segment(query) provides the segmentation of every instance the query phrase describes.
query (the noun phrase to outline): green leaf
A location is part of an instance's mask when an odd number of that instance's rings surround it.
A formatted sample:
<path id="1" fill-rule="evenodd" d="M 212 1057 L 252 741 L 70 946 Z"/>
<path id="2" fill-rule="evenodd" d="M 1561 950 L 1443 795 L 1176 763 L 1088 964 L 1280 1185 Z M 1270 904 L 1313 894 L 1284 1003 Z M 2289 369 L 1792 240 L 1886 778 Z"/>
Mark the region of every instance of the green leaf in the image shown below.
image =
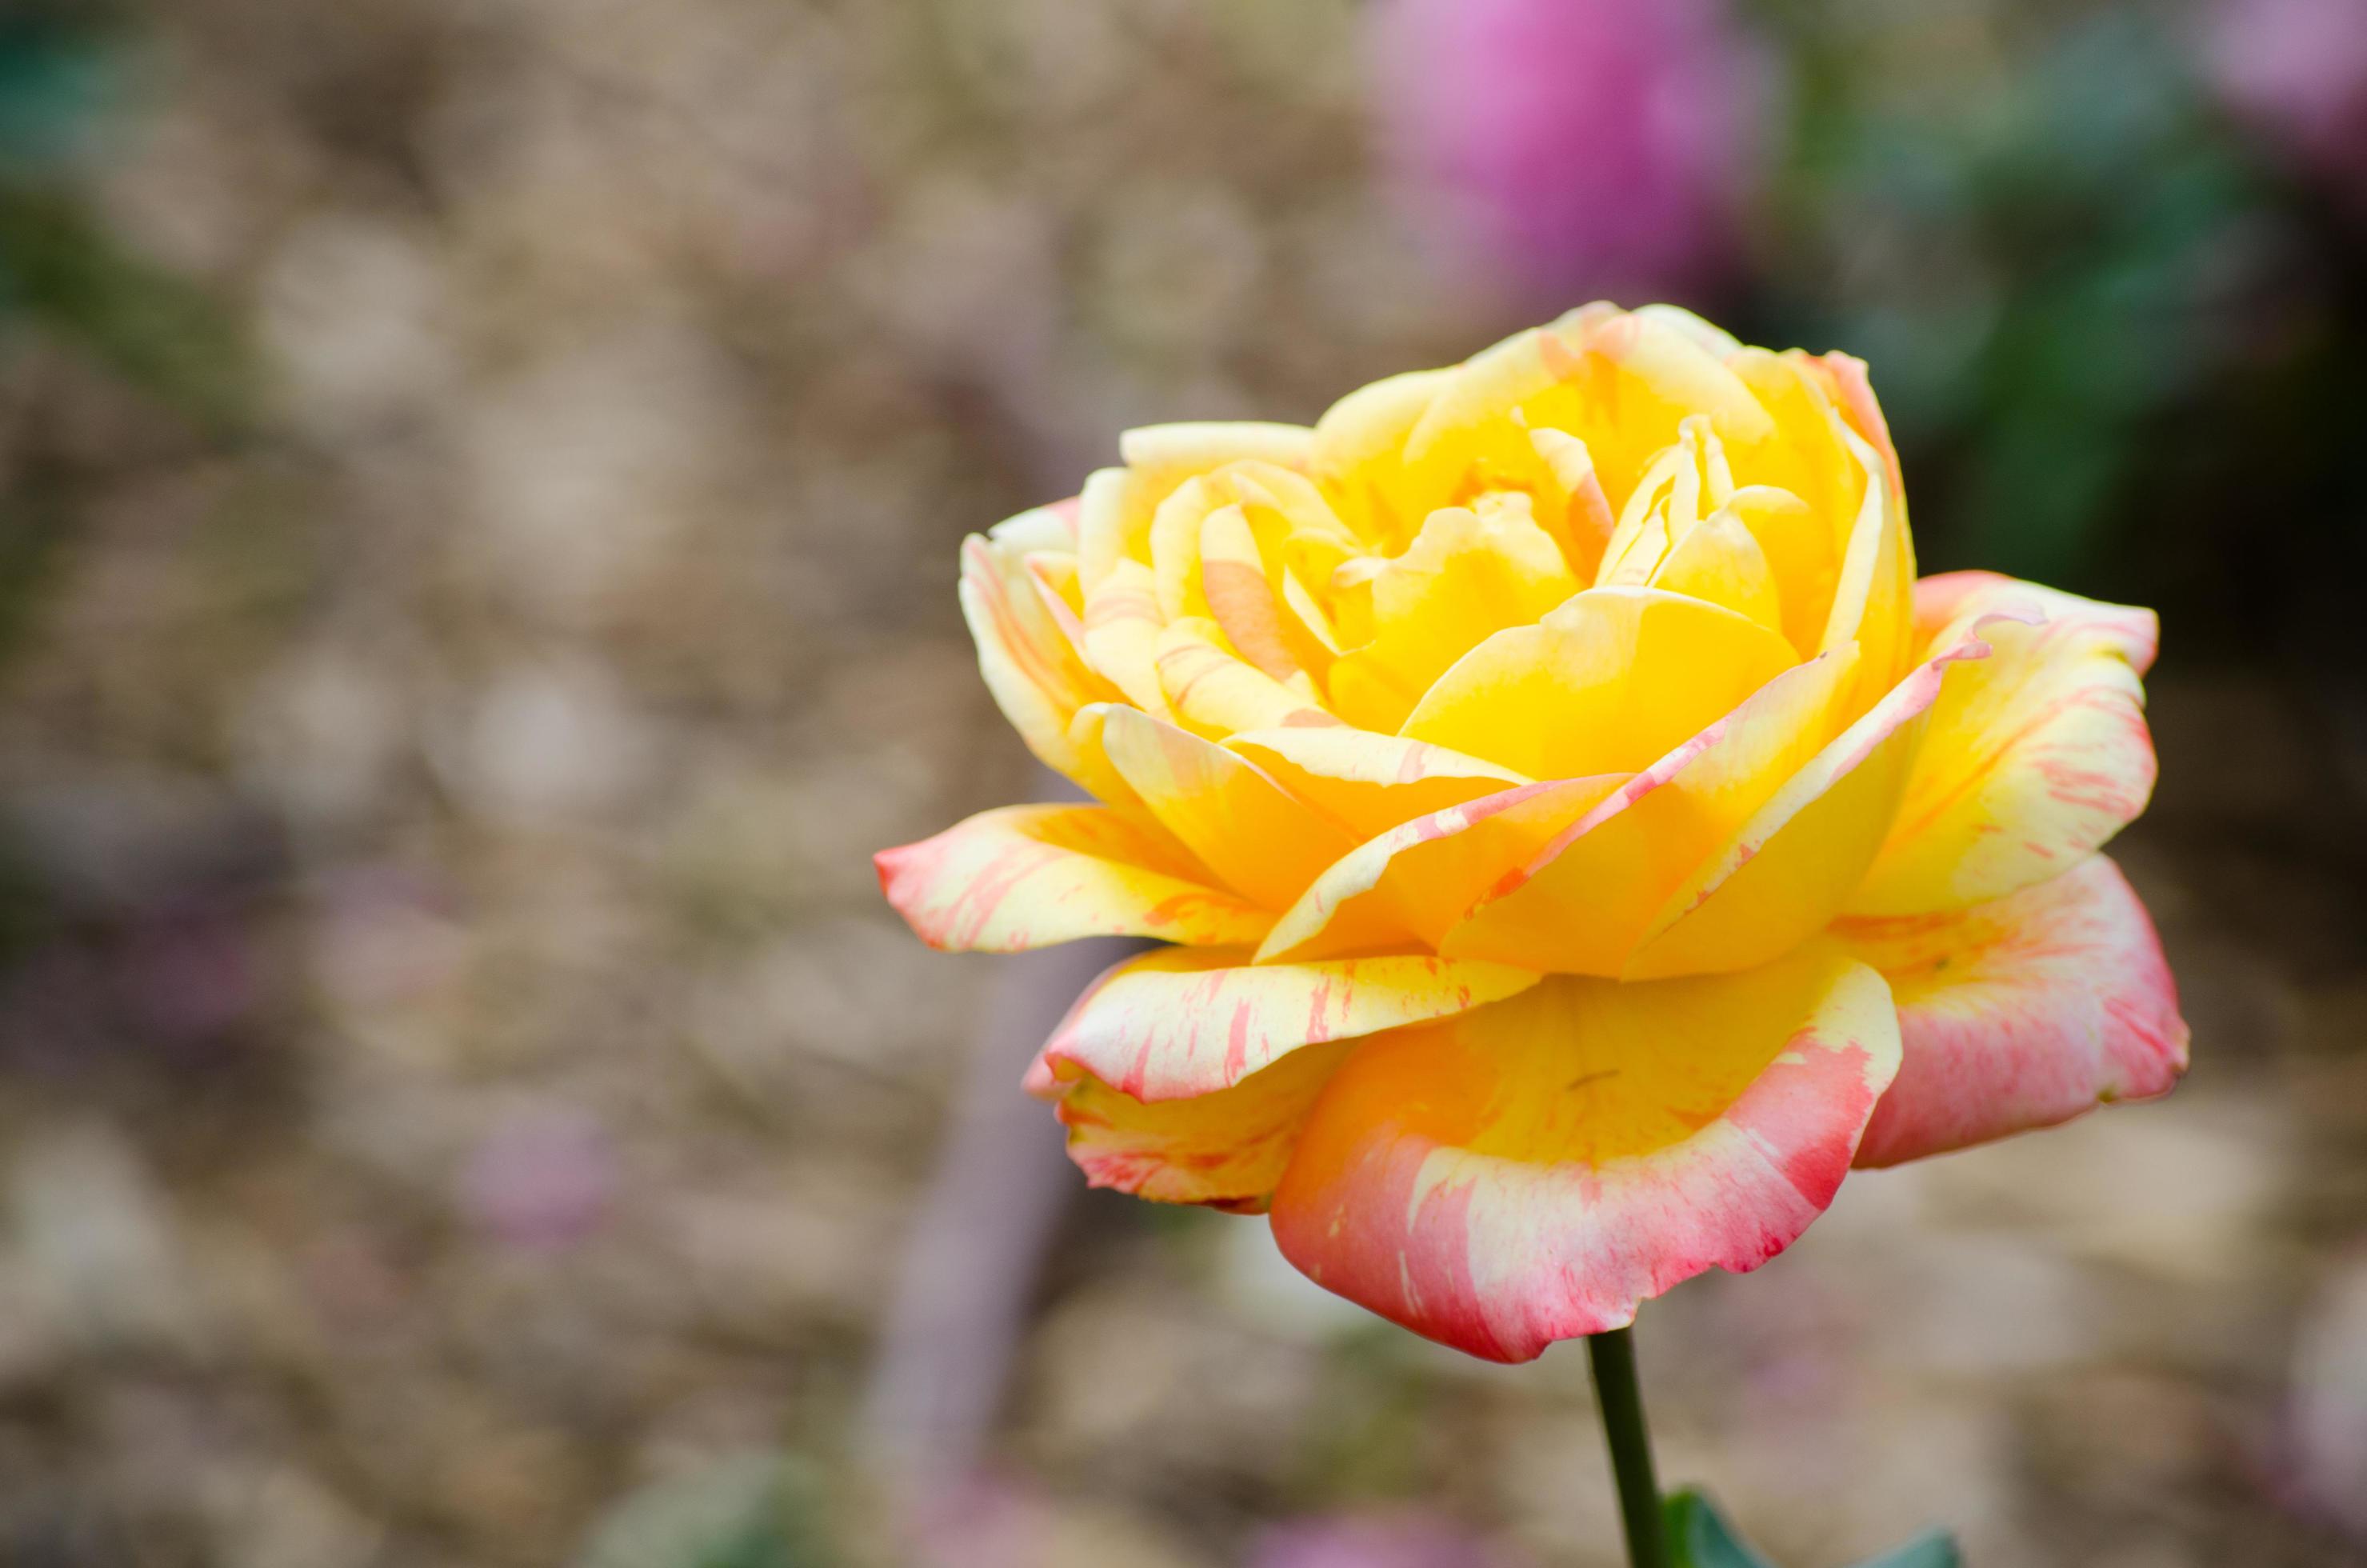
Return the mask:
<path id="1" fill-rule="evenodd" d="M 1865 1561 L 1858 1568 L 1963 1568 L 1963 1557 L 1953 1538 L 1943 1531 L 1933 1530 L 1882 1555 Z"/>
<path id="2" fill-rule="evenodd" d="M 1667 1497 L 1663 1503 L 1663 1517 L 1677 1568 L 1774 1568 L 1769 1561 L 1742 1541 L 1705 1495 L 1697 1489 L 1688 1487 Z"/>
<path id="3" fill-rule="evenodd" d="M 1702 1491 L 1688 1487 L 1663 1499 L 1663 1514 L 1675 1568 L 1775 1568 L 1772 1562 L 1744 1541 Z M 1963 1568 L 1963 1557 L 1951 1537 L 1936 1529 L 1890 1551 L 1861 1563 L 1857 1568 Z"/>

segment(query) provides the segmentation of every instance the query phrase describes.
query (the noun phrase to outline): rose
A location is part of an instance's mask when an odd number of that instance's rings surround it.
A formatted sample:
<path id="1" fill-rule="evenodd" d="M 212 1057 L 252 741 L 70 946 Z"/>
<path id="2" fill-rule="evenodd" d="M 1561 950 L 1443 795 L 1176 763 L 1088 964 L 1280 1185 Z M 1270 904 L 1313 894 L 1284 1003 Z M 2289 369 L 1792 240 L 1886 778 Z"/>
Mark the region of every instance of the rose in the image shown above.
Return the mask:
<path id="1" fill-rule="evenodd" d="M 990 688 L 1033 751 L 1103 803 L 1002 807 L 878 858 L 887 897 L 933 946 L 1002 951 L 1107 933 L 1173 943 L 1112 968 L 1077 1004 L 1030 1071 L 1091 1181 L 1158 1199 L 1270 1212 L 1279 1246 L 1316 1281 L 1421 1333 L 1500 1360 L 1629 1323 L 1638 1302 L 1711 1266 L 1746 1271 L 1786 1246 L 1829 1204 L 1849 1166 L 1909 1160 L 2168 1090 L 2184 1065 L 2186 1033 L 2148 917 L 2099 846 L 2144 807 L 2155 775 L 2139 679 L 2155 648 L 2155 617 L 1978 572 L 1917 580 L 1897 461 L 1859 361 L 1749 348 L 1685 312 L 1591 305 L 1445 369 L 1402 375 L 1355 392 L 1308 429 L 1256 424 L 1138 429 L 1074 501 L 1021 515 L 964 545 L 961 594 Z"/>

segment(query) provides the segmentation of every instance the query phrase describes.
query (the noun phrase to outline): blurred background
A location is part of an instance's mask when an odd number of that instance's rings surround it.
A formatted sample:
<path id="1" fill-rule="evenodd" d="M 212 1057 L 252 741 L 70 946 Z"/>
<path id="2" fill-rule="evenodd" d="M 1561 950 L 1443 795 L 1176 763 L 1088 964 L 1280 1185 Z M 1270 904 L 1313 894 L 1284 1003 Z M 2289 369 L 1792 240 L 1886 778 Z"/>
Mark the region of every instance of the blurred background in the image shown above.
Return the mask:
<path id="1" fill-rule="evenodd" d="M 1274 1258 L 1262 1222 L 1083 1194 L 1017 1069 L 1098 952 L 1002 961 L 927 954 L 878 900 L 867 855 L 1043 786 L 980 686 L 951 589 L 959 537 L 1074 486 L 1133 423 L 1314 415 L 1336 394 L 1601 296 L 1690 303 L 1754 341 L 1865 356 L 1902 444 L 1926 569 L 1979 563 L 2163 610 L 2157 803 L 2116 850 L 2157 916 L 2194 1025 L 2195 1070 L 2171 1101 L 1847 1185 L 1831 1214 L 1759 1275 L 1699 1279 L 1647 1312 L 1638 1335 L 1667 1475 L 1707 1483 L 1782 1562 L 1823 1568 L 1945 1522 L 1980 1566 L 2210 1568 L 2367 1562 L 2367 77 L 2362 0 L 2223 0 L 2162 8 L 2023 0 L 344 0 L 0 2 L 0 1562 L 53 1568 L 776 1568 L 902 1562 L 986 1568 L 1611 1568 L 1618 1537 L 1580 1352 L 1507 1370 L 1442 1352 L 1316 1292 Z"/>

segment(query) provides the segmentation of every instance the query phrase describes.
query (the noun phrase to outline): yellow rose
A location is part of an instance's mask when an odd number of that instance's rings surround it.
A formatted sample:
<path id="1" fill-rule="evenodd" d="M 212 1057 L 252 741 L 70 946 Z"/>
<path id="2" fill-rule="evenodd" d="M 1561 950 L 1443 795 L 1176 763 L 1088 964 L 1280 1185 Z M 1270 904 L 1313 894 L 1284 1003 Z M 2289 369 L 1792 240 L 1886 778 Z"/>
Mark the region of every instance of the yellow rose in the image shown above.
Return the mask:
<path id="1" fill-rule="evenodd" d="M 1075 500 L 1019 516 L 964 545 L 961 594 L 989 687 L 1031 749 L 1103 803 L 1004 807 L 878 858 L 887 896 L 933 946 L 1001 951 L 1114 933 L 1173 943 L 1111 970 L 1080 1001 L 1030 1072 L 1092 1181 L 1159 1199 L 1270 1212 L 1282 1250 L 1315 1280 L 1425 1335 L 1502 1360 L 1630 1322 L 1638 1301 L 1711 1266 L 1748 1270 L 1787 1245 L 1827 1206 L 1851 1164 L 1893 1164 L 2168 1090 L 2184 1066 L 2186 1033 L 2149 920 L 2099 846 L 2144 808 L 2155 775 L 2139 679 L 2155 649 L 2155 617 L 1981 573 L 1917 579 L 1899 467 L 1862 363 L 1748 347 L 1684 311 L 1593 304 L 1447 369 L 1397 376 L 1347 396 L 1313 426 L 1184 424 L 1134 431 Z"/>

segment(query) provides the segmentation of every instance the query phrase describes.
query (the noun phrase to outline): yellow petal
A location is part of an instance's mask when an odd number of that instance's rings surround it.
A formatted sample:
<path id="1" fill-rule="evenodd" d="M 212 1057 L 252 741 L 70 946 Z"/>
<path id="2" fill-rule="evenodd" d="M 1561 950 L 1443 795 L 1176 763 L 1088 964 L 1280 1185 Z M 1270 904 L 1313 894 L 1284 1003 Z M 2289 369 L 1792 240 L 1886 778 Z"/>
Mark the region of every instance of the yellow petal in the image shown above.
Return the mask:
<path id="1" fill-rule="evenodd" d="M 1558 429 L 1542 428 L 1530 431 L 1532 444 L 1560 493 L 1561 530 L 1557 541 L 1564 548 L 1572 573 L 1584 582 L 1593 582 L 1616 523 L 1587 444 L 1579 437 Z"/>
<path id="2" fill-rule="evenodd" d="M 1729 609 L 1648 588 L 1596 588 L 1575 596 L 1536 625 L 1500 631 L 1476 647 L 1435 682 L 1403 725 L 1400 733 L 1493 761 L 1535 778 L 1573 778 L 1640 769 L 1721 716 L 1796 661 L 1780 635 Z"/>
<path id="3" fill-rule="evenodd" d="M 2101 603 L 1984 574 L 1927 580 L 1918 593 L 1953 612 L 1937 634 L 1941 642 L 1977 635 L 1992 645 L 1992 657 L 1951 677 L 1941 695 L 1887 842 L 1850 906 L 1854 913 L 1899 915 L 1965 907 L 2044 881 L 2080 862 L 2145 808 L 2157 773 L 2138 672 L 2152 657 L 2157 627 L 2151 611 Z"/>
<path id="4" fill-rule="evenodd" d="M 1150 534 L 1155 511 L 1184 481 L 1237 460 L 1257 460 L 1292 468 L 1306 468 L 1311 453 L 1312 432 L 1298 426 L 1256 423 L 1157 425 L 1123 433 L 1120 445 L 1127 467 L 1098 471 L 1089 477 L 1079 498 L 1078 549 L 1082 583 L 1090 591 L 1123 559 L 1150 562 Z"/>
<path id="5" fill-rule="evenodd" d="M 1139 936 L 1194 945 L 1256 941 L 1273 917 L 1218 886 L 1172 841 L 1100 805 L 1024 805 L 984 812 L 930 839 L 882 852 L 874 858 L 888 899 L 928 945 L 946 950 L 1016 951 L 1093 936 Z"/>
<path id="6" fill-rule="evenodd" d="M 1155 510 L 1149 536 L 1151 566 L 1161 614 L 1170 622 L 1188 617 L 1208 619 L 1209 608 L 1202 589 L 1200 549 L 1201 528 L 1208 513 L 1220 504 L 1205 476 L 1195 476 L 1185 479 Z"/>
<path id="7" fill-rule="evenodd" d="M 1021 551 L 974 534 L 962 546 L 959 599 L 976 646 L 981 673 L 995 701 L 1032 753 L 1046 765 L 1093 789 L 1092 760 L 1080 756 L 1068 740 L 1070 723 L 1079 707 L 1116 696 L 1115 690 L 1092 668 L 1048 607 Z"/>
<path id="8" fill-rule="evenodd" d="M 1448 962 L 1427 955 L 1371 957 L 1315 963 L 1250 964 L 1245 949 L 1165 949 L 1115 965 L 1079 1001 L 1042 1051 L 1043 1074 L 1055 1084 L 1085 1073 L 1142 1102 L 1186 1099 L 1224 1090 L 1308 1046 L 1444 1017 L 1518 993 L 1538 983 L 1537 975 L 1500 965 Z"/>
<path id="9" fill-rule="evenodd" d="M 1650 585 L 1673 593 L 1683 594 L 1730 608 L 1772 630 L 1782 631 L 1783 619 L 1780 595 L 1769 561 L 1751 532 L 1729 511 L 1720 511 L 1689 531 L 1670 551 L 1649 579 Z"/>
<path id="10" fill-rule="evenodd" d="M 1325 869 L 1279 920 L 1257 956 L 1263 961 L 1437 945 L 1467 909 L 1530 862 L 1540 851 L 1628 780 L 1626 775 L 1524 785 L 1412 819 L 1370 839 Z"/>
<path id="11" fill-rule="evenodd" d="M 1854 641 L 1861 648 L 1860 693 L 1869 702 L 1899 678 L 1913 654 L 1913 554 L 1902 507 L 1893 504 L 1878 454 L 1852 433 L 1848 443 L 1868 476 L 1865 491 L 1840 562 L 1833 599 L 1818 647 L 1827 650 Z"/>
<path id="12" fill-rule="evenodd" d="M 1758 544 L 1778 587 L 1784 634 L 1804 656 L 1818 651 L 1839 574 L 1840 547 L 1833 528 L 1793 493 L 1761 484 L 1739 488 L 1720 513 L 1745 527 Z"/>
<path id="13" fill-rule="evenodd" d="M 1161 824 L 1209 867 L 1222 881 L 1260 903 L 1279 908 L 1293 903 L 1321 869 L 1354 846 L 1348 831 L 1285 791 L 1241 756 L 1191 733 L 1127 708 L 1113 706 L 1103 710 L 1103 744 L 1111 763 Z"/>
<path id="14" fill-rule="evenodd" d="M 1157 651 L 1166 621 L 1160 609 L 1151 569 L 1131 558 L 1118 561 L 1086 594 L 1082 646 L 1090 664 L 1134 705 L 1157 717 L 1168 717 L 1168 703 L 1158 676 Z"/>
<path id="15" fill-rule="evenodd" d="M 1121 561 L 1148 562 L 1148 531 L 1154 504 L 1143 483 L 1125 468 L 1105 468 L 1093 472 L 1085 481 L 1079 496 L 1079 560 L 1081 579 L 1088 593 Z"/>
<path id="16" fill-rule="evenodd" d="M 1765 485 L 1798 496 L 1826 528 L 1829 551 L 1836 559 L 1863 498 L 1866 470 L 1847 444 L 1848 426 L 1832 394 L 1829 376 L 1810 373 L 1808 357 L 1745 347 L 1725 361 L 1767 412 L 1774 429 L 1767 440 L 1731 452 L 1738 486 Z"/>
<path id="17" fill-rule="evenodd" d="M 1586 440 L 1612 506 L 1623 505 L 1647 462 L 1676 438 L 1682 419 L 1702 415 L 1727 442 L 1760 443 L 1772 434 L 1772 422 L 1741 381 L 1701 341 L 1666 322 L 1595 304 L 1572 312 L 1551 325 L 1513 336 L 1466 362 L 1434 397 L 1405 444 L 1408 462 L 1420 492 L 1438 505 L 1456 503 L 1489 489 L 1538 490 L 1550 477 L 1527 432 L 1547 427 L 1577 433 Z"/>
<path id="18" fill-rule="evenodd" d="M 1530 781 L 1520 775 L 1483 760 L 1421 742 L 1348 727 L 1260 730 L 1233 735 L 1224 744 L 1251 760 L 1291 793 L 1345 824 L 1360 838 L 1368 838 L 1414 818 Z"/>
<path id="19" fill-rule="evenodd" d="M 1257 460 L 1303 472 L 1310 467 L 1315 432 L 1304 426 L 1263 422 L 1202 422 L 1167 424 L 1129 429 L 1120 436 L 1120 451 L 1127 466 L 1153 486 L 1169 490 L 1187 478 L 1237 460 Z"/>
<path id="20" fill-rule="evenodd" d="M 1669 897 L 1621 973 L 1632 980 L 1744 969 L 1786 952 L 1833 920 L 1863 878 L 1895 815 L 1931 712 L 1952 665 L 1988 656 L 1987 643 L 1968 636 L 1940 651 L 1917 668 L 1796 773 Z"/>
<path id="21" fill-rule="evenodd" d="M 1619 975 L 1670 897 L 1818 751 L 1834 731 L 1854 673 L 1850 656 L 1839 652 L 1785 672 L 1646 769 L 1563 831 L 1440 937 L 1440 950 L 1455 956 L 1489 958 L 1557 971 Z M 1295 935 L 1297 910 L 1286 912 L 1267 942 L 1276 949 Z"/>
<path id="22" fill-rule="evenodd" d="M 1457 507 L 1433 511 L 1404 554 L 1383 563 L 1370 580 L 1374 637 L 1367 645 L 1337 660 L 1330 676 L 1333 704 L 1351 722 L 1366 729 L 1394 731 L 1439 676 L 1482 640 L 1502 628 L 1531 625 L 1580 589 L 1559 550 L 1520 506 L 1496 506 L 1481 513 Z"/>
<path id="23" fill-rule="evenodd" d="M 1402 460 L 1406 439 L 1435 394 L 1455 374 L 1450 369 L 1402 373 L 1370 384 L 1339 401 L 1316 422 L 1313 460 L 1314 472 L 1338 512 L 1365 539 L 1392 552 L 1412 538 L 1433 504 L 1416 492 Z"/>
<path id="24" fill-rule="evenodd" d="M 1336 1067 L 1355 1046 L 1351 1040 L 1295 1051 L 1233 1086 L 1196 1097 L 1146 1104 L 1088 1075 L 1050 1087 L 1059 1121 L 1068 1129 L 1067 1152 L 1093 1187 L 1111 1188 L 1157 1202 L 1207 1205 L 1234 1212 L 1263 1212 L 1284 1173 L 1308 1110 Z"/>
<path id="25" fill-rule="evenodd" d="M 1160 631 L 1155 660 L 1161 687 L 1179 722 L 1206 738 L 1220 740 L 1240 730 L 1339 724 L 1337 717 L 1325 710 L 1310 689 L 1281 683 L 1240 660 L 1221 644 L 1222 631 L 1211 621 L 1195 619 L 1171 623 Z"/>

